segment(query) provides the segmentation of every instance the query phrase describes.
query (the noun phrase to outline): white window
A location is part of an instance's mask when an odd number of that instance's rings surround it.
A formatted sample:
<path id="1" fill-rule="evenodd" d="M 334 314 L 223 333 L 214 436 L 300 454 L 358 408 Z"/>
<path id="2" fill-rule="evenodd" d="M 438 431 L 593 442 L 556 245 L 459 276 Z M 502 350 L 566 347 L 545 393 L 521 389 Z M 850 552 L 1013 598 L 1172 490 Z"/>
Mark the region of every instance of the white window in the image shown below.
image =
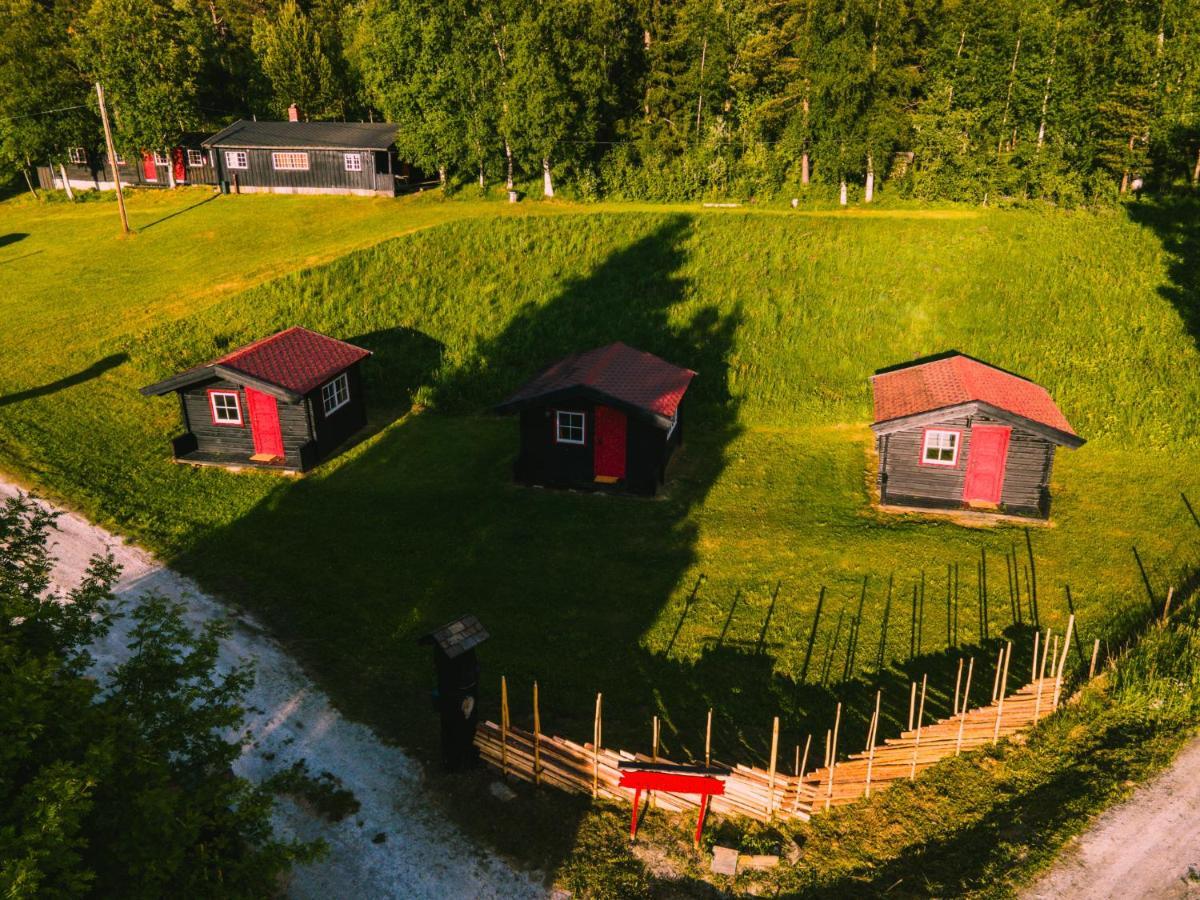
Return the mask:
<path id="1" fill-rule="evenodd" d="M 80 147 L 73 147 L 68 149 L 69 161 L 73 164 L 84 164 L 87 160 L 86 151 Z"/>
<path id="2" fill-rule="evenodd" d="M 362 171 L 362 164 L 361 155 L 357 153 L 348 153 L 344 155 L 345 171 L 358 172 Z"/>
<path id="3" fill-rule="evenodd" d="M 153 153 L 154 161 L 155 165 L 160 166 L 167 166 L 171 164 L 168 154 L 164 151 L 155 150 Z"/>
<path id="4" fill-rule="evenodd" d="M 929 465 L 952 466 L 956 465 L 959 446 L 960 432 L 956 431 L 930 429 L 925 431 L 923 440 L 922 463 Z"/>
<path id="5" fill-rule="evenodd" d="M 209 391 L 209 398 L 214 425 L 242 425 L 242 420 L 238 392 L 222 391 Z"/>
<path id="6" fill-rule="evenodd" d="M 555 437 L 557 443 L 575 444 L 581 445 L 585 443 L 585 413 L 579 412 L 558 410 L 556 414 L 556 428 Z"/>
<path id="7" fill-rule="evenodd" d="M 190 149 L 187 152 L 187 156 L 188 166 L 193 168 L 205 166 L 206 162 L 205 157 L 202 151 Z"/>
<path id="8" fill-rule="evenodd" d="M 123 155 L 117 152 L 116 157 L 116 164 L 120 166 L 121 165 L 125 165 L 126 161 Z"/>
<path id="9" fill-rule="evenodd" d="M 232 169 L 239 169 L 243 170 L 248 168 L 248 160 L 246 151 L 225 151 L 225 163 L 227 168 Z"/>
<path id="10" fill-rule="evenodd" d="M 328 416 L 348 403 L 350 398 L 347 375 L 344 373 L 322 387 L 322 402 L 325 416 Z"/>
<path id="11" fill-rule="evenodd" d="M 271 155 L 274 170 L 297 171 L 307 171 L 309 167 L 308 154 L 303 152 L 275 152 Z"/>

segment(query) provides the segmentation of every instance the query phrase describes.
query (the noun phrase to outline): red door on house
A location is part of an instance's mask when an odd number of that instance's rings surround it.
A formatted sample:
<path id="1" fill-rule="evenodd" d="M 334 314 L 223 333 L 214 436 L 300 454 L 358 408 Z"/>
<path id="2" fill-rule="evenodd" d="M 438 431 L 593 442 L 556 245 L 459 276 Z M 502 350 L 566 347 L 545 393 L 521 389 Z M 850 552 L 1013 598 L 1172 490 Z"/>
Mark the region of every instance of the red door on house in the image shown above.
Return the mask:
<path id="1" fill-rule="evenodd" d="M 1011 428 L 1006 426 L 974 425 L 971 430 L 968 461 L 963 490 L 963 499 L 968 502 L 998 504 L 1001 499 Z"/>
<path id="2" fill-rule="evenodd" d="M 143 165 L 143 176 L 146 181 L 157 182 L 157 170 L 153 153 L 144 152 L 142 161 Z"/>
<path id="3" fill-rule="evenodd" d="M 178 183 L 185 183 L 187 176 L 187 168 L 185 164 L 185 157 L 183 148 L 176 147 L 172 149 L 172 163 L 174 180 Z"/>
<path id="4" fill-rule="evenodd" d="M 616 480 L 623 479 L 626 471 L 626 452 L 627 418 L 625 413 L 609 407 L 597 405 L 594 412 L 594 475 L 597 479 Z"/>
<path id="5" fill-rule="evenodd" d="M 284 457 L 284 451 L 276 399 L 272 396 L 247 387 L 245 390 L 255 453 L 256 456 Z"/>

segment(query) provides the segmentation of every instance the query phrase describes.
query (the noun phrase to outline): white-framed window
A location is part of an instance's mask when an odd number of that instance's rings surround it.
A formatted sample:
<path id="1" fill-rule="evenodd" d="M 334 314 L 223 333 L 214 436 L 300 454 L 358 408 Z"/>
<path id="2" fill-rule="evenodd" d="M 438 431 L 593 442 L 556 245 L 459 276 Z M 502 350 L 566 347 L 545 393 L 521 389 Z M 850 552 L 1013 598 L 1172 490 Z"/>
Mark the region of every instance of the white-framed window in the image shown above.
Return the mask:
<path id="1" fill-rule="evenodd" d="M 73 164 L 85 164 L 87 161 L 87 157 L 85 149 L 81 147 L 72 147 L 68 149 L 69 161 Z"/>
<path id="2" fill-rule="evenodd" d="M 922 463 L 928 465 L 956 466 L 961 434 L 961 432 L 953 430 L 927 429 L 924 434 L 922 452 Z"/>
<path id="3" fill-rule="evenodd" d="M 193 168 L 205 166 L 206 162 L 204 154 L 201 150 L 187 149 L 187 158 L 188 166 Z"/>
<path id="4" fill-rule="evenodd" d="M 357 153 L 346 153 L 344 156 L 344 162 L 345 170 L 349 172 L 358 172 L 362 171 L 362 161 L 361 154 Z"/>
<path id="5" fill-rule="evenodd" d="M 154 162 L 156 166 L 167 166 L 171 164 L 170 158 L 167 152 L 158 150 L 154 150 L 153 153 Z"/>
<path id="6" fill-rule="evenodd" d="M 324 414 L 328 416 L 348 403 L 350 399 L 347 374 L 343 373 L 322 387 L 321 391 Z"/>
<path id="7" fill-rule="evenodd" d="M 243 424 L 238 392 L 234 391 L 209 391 L 208 393 L 213 423 L 217 425 L 235 425 L 239 426 Z"/>
<path id="8" fill-rule="evenodd" d="M 227 168 L 232 169 L 239 169 L 243 170 L 248 168 L 248 159 L 246 151 L 225 151 L 225 163 Z"/>
<path id="9" fill-rule="evenodd" d="M 556 412 L 556 420 L 555 437 L 556 443 L 560 443 L 581 445 L 585 443 L 585 424 L 586 418 L 583 412 L 560 410 Z"/>
<path id="10" fill-rule="evenodd" d="M 307 152 L 272 152 L 272 162 L 274 170 L 293 171 L 307 171 L 309 167 L 309 161 Z"/>
<path id="11" fill-rule="evenodd" d="M 122 153 L 116 153 L 115 157 L 117 166 L 126 165 L 126 161 Z"/>

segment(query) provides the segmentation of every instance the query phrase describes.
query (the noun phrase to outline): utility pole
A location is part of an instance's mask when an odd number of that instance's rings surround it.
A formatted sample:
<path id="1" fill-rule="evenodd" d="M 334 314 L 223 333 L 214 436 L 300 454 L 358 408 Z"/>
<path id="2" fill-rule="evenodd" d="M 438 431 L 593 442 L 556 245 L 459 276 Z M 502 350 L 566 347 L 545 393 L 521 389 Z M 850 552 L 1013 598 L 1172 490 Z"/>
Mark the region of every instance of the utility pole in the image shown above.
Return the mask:
<path id="1" fill-rule="evenodd" d="M 112 169 L 123 232 L 127 236 L 130 232 L 119 173 L 119 169 L 106 108 L 102 85 L 98 81 L 95 86 L 96 90 L 100 114 L 104 130 L 108 160 Z"/>

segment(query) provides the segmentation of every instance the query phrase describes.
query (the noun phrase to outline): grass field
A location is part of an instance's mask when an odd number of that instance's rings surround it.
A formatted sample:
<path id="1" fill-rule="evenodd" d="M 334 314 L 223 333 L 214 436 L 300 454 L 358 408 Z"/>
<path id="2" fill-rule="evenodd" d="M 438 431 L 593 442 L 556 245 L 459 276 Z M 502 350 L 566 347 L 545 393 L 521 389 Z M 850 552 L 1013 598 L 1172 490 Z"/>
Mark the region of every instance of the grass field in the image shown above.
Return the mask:
<path id="1" fill-rule="evenodd" d="M 782 715 L 785 747 L 826 728 L 835 699 L 848 701 L 847 745 L 860 746 L 876 684 L 885 685 L 886 736 L 906 714 L 908 677 L 931 672 L 934 714 L 944 714 L 959 652 L 947 650 L 947 565 L 960 566 L 960 652 L 983 657 L 1012 619 L 1004 554 L 1027 558 L 1023 528 L 968 528 L 942 519 L 881 515 L 870 507 L 869 373 L 904 360 L 954 347 L 1045 383 L 1088 444 L 1055 462 L 1052 525 L 1031 528 L 1042 625 L 1064 626 L 1070 585 L 1083 639 L 1118 637 L 1150 604 L 1132 549 L 1136 546 L 1157 599 L 1196 555 L 1198 532 L 1178 495 L 1200 495 L 1200 355 L 1196 346 L 1194 237 L 1168 210 L 1086 213 L 890 210 L 877 215 L 821 215 L 672 208 L 260 197 L 138 196 L 132 204 L 137 237 L 117 241 L 112 204 L 0 205 L 0 231 L 27 236 L 1 246 L 0 467 L 124 531 L 263 618 L 297 651 L 346 709 L 423 754 L 436 739 L 422 629 L 465 611 L 477 612 L 494 637 L 484 648 L 485 714 L 495 715 L 497 677 L 507 673 L 519 722 L 532 679 L 540 680 L 543 727 L 580 739 L 589 736 L 594 693 L 605 692 L 606 743 L 648 750 L 651 715 L 664 719 L 663 752 L 680 759 L 701 750 L 705 709 L 716 707 L 718 756 L 748 762 L 765 758 L 772 715 Z M 366 369 L 371 436 L 301 481 L 178 467 L 168 461 L 176 404 L 138 397 L 136 388 L 271 330 L 298 323 L 376 350 Z M 619 339 L 696 369 L 686 445 L 662 497 L 651 501 L 520 489 L 509 483 L 517 429 L 486 410 L 554 356 Z M 527 828 L 483 827 L 504 847 L 551 863 L 570 851 L 569 804 L 537 800 Z M 866 581 L 853 684 L 843 684 L 849 626 Z M 989 641 L 981 634 L 976 563 L 988 557 Z M 911 597 L 924 578 L 926 611 L 919 637 L 910 632 Z M 811 657 L 807 646 L 821 589 L 826 599 Z"/>

